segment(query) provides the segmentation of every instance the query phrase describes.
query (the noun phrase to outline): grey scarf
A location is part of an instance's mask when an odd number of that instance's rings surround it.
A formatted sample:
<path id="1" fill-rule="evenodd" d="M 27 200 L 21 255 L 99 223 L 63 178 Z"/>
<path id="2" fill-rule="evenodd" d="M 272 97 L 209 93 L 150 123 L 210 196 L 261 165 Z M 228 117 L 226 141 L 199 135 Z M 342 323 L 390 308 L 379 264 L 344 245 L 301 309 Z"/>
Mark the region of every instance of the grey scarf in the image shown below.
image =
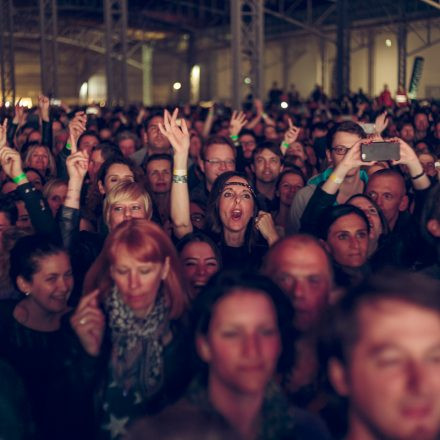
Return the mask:
<path id="1" fill-rule="evenodd" d="M 112 366 L 114 378 L 119 386 L 127 393 L 132 389 L 139 390 L 144 398 L 152 396 L 161 388 L 163 381 L 163 337 L 169 332 L 168 309 L 165 303 L 164 294 L 159 289 L 153 309 L 145 318 L 139 318 L 135 316 L 130 308 L 122 300 L 115 285 L 105 303 L 108 314 L 108 324 L 111 330 L 112 348 Z"/>

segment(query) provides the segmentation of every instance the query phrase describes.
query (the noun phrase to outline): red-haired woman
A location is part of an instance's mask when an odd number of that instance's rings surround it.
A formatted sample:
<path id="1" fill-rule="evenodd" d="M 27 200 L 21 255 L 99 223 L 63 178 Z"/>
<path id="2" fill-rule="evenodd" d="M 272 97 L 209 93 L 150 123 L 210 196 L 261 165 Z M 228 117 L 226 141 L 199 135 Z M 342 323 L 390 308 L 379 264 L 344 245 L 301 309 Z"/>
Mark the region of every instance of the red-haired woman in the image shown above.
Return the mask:
<path id="1" fill-rule="evenodd" d="M 106 380 L 100 394 L 100 438 L 119 438 L 124 435 L 126 425 L 137 416 L 158 411 L 178 397 L 189 380 L 187 339 L 179 321 L 187 305 L 187 293 L 179 259 L 170 239 L 158 225 L 143 219 L 134 219 L 120 224 L 107 237 L 103 250 L 86 277 L 85 286 L 96 288 L 81 300 L 71 322 L 85 350 L 92 356 L 109 356 Z"/>

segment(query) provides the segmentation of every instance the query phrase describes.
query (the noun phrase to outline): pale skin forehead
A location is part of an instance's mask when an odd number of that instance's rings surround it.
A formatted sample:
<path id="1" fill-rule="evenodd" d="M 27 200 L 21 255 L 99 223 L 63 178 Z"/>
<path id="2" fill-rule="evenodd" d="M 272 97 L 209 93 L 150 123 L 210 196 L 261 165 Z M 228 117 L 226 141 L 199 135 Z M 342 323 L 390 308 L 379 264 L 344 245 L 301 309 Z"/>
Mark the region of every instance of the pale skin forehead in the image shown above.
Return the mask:
<path id="1" fill-rule="evenodd" d="M 309 271 L 315 273 L 325 273 L 330 279 L 331 275 L 331 272 L 329 260 L 324 250 L 317 244 L 311 241 L 309 242 L 304 242 L 293 239 L 286 239 L 284 242 L 279 244 L 270 255 L 269 265 L 274 271 L 278 271 L 287 268 L 293 269 L 308 268 Z"/>
<path id="2" fill-rule="evenodd" d="M 206 153 L 205 155 L 207 158 L 216 157 L 219 155 L 229 157 L 233 159 L 235 158 L 234 152 L 230 146 L 231 145 L 225 144 L 216 143 L 208 146 L 205 152 Z"/>
<path id="3" fill-rule="evenodd" d="M 434 347 L 440 347 L 440 312 L 397 299 L 382 299 L 374 302 L 361 305 L 357 313 L 358 321 L 359 337 L 354 349 L 364 342 L 372 346 L 384 346 L 388 345 L 397 346 L 408 350 L 415 354 L 421 354 L 427 349 Z"/>
<path id="4" fill-rule="evenodd" d="M 152 161 L 147 164 L 147 170 L 150 172 L 154 170 L 163 169 L 171 169 L 171 162 L 165 159 L 158 159 Z"/>
<path id="5" fill-rule="evenodd" d="M 372 174 L 367 185 L 367 191 L 373 189 L 377 190 L 384 189 L 392 189 L 402 194 L 406 193 L 404 184 L 403 179 L 395 175 L 382 175 Z"/>

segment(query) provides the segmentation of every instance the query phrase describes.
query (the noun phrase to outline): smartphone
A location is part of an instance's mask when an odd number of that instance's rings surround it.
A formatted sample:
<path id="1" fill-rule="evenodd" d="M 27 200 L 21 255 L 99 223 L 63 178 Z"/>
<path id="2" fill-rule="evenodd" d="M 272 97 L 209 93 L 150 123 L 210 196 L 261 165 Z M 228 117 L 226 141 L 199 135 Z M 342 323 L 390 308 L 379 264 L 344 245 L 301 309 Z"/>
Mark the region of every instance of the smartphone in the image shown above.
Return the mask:
<path id="1" fill-rule="evenodd" d="M 361 144 L 361 157 L 362 161 L 366 162 L 379 161 L 400 160 L 400 148 L 399 143 L 389 142 L 375 142 L 368 144 Z"/>

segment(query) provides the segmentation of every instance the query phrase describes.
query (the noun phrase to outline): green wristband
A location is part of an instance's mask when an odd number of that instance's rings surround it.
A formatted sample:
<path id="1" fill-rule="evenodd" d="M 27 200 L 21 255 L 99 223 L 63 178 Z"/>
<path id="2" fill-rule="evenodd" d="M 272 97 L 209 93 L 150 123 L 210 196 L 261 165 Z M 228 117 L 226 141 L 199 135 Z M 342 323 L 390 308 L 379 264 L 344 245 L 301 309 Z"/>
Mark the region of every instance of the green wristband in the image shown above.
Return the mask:
<path id="1" fill-rule="evenodd" d="M 66 148 L 69 150 L 71 150 L 71 146 L 70 143 L 67 142 L 66 144 Z"/>
<path id="2" fill-rule="evenodd" d="M 290 145 L 288 142 L 283 141 L 281 145 L 283 146 L 281 147 L 288 149 Z"/>
<path id="3" fill-rule="evenodd" d="M 12 177 L 12 181 L 16 184 L 18 184 L 27 178 L 26 174 L 23 172 L 17 176 L 13 178 Z"/>
<path id="4" fill-rule="evenodd" d="M 230 135 L 230 137 L 233 141 L 237 141 L 239 138 L 239 136 L 237 135 Z"/>

